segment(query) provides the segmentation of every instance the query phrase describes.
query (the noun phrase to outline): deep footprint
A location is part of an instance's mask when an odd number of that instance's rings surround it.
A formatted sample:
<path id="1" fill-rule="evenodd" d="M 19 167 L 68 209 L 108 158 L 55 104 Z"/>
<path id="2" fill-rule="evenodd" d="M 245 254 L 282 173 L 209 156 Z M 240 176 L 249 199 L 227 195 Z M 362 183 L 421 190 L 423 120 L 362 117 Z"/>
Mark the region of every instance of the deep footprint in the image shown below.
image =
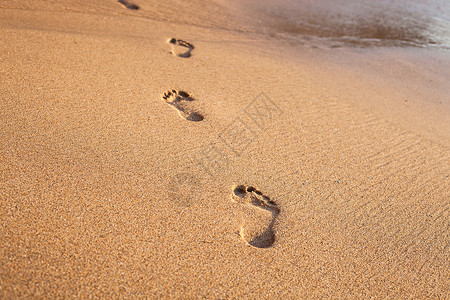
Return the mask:
<path id="1" fill-rule="evenodd" d="M 172 38 L 167 42 L 172 45 L 171 46 L 172 48 L 171 52 L 173 55 L 178 57 L 187 58 L 191 56 L 191 52 L 194 48 L 195 47 L 191 44 L 185 41 L 173 38 Z"/>
<path id="2" fill-rule="evenodd" d="M 171 90 L 164 93 L 162 97 L 164 101 L 174 107 L 178 112 L 181 117 L 187 120 L 196 122 L 201 121 L 205 118 L 198 112 L 187 107 L 186 102 L 190 102 L 195 100 L 187 93 L 182 91 Z"/>
<path id="3" fill-rule="evenodd" d="M 118 2 L 127 8 L 133 10 L 138 10 L 139 8 L 139 6 L 135 5 L 136 4 L 130 2 L 126 0 L 118 0 Z"/>
<path id="4" fill-rule="evenodd" d="M 261 193 L 261 192 L 250 186 L 240 185 L 234 188 L 232 196 L 233 201 L 241 204 L 248 205 L 257 210 L 251 216 L 251 220 L 245 220 L 240 229 L 240 235 L 245 242 L 254 247 L 261 248 L 268 248 L 272 246 L 275 241 L 275 236 L 273 228 L 276 218 L 280 211 L 276 203 L 272 201 L 266 196 Z"/>

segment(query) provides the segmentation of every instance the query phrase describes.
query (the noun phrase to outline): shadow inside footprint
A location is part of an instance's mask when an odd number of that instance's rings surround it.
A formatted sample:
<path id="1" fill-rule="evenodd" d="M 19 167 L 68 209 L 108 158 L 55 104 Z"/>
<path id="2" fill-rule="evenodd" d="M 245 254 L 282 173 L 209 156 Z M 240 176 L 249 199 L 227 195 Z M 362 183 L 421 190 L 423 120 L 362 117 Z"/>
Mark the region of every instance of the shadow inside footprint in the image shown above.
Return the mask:
<path id="1" fill-rule="evenodd" d="M 273 229 L 276 217 L 277 217 L 280 211 L 277 205 L 267 197 L 253 187 L 249 186 L 240 185 L 234 188 L 232 198 L 237 203 L 248 205 L 259 210 L 260 215 L 253 215 L 252 220 L 248 220 L 241 226 L 240 235 L 246 243 L 254 247 L 261 248 L 268 248 L 272 246 L 275 241 L 275 235 Z"/>
<path id="2" fill-rule="evenodd" d="M 170 46 L 172 47 L 172 51 L 171 51 L 173 55 L 178 57 L 187 58 L 191 56 L 191 52 L 194 48 L 195 47 L 191 44 L 185 41 L 173 38 L 172 38 L 167 42 L 172 45 Z"/>
<path id="3" fill-rule="evenodd" d="M 195 101 L 187 92 L 181 91 L 172 90 L 164 93 L 162 97 L 165 102 L 169 104 L 176 109 L 181 117 L 187 120 L 196 122 L 201 121 L 204 119 L 203 115 L 196 111 L 188 108 L 186 102 Z"/>
<path id="4" fill-rule="evenodd" d="M 134 10 L 138 10 L 139 9 L 139 5 L 138 7 L 137 5 L 126 0 L 119 0 L 117 1 L 128 9 Z"/>

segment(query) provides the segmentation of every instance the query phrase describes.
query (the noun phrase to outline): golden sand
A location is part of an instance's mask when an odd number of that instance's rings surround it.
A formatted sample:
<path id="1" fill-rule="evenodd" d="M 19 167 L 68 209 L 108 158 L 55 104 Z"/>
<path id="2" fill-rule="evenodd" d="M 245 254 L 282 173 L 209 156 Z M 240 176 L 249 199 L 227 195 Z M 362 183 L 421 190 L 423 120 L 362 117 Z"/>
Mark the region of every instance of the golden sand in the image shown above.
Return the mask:
<path id="1" fill-rule="evenodd" d="M 417 63 L 417 51 L 312 48 L 304 45 L 282 43 L 246 29 L 229 30 L 233 14 L 217 14 L 219 0 L 205 7 L 203 1 L 135 1 L 139 9 L 129 9 L 115 1 L 7 1 L 0 2 L 0 177 L 0 298 L 146 297 L 213 298 L 449 298 L 450 113 L 446 83 L 433 67 L 445 68 L 438 59 L 427 61 L 428 69 Z M 202 120 L 191 120 L 193 112 L 202 116 Z"/>

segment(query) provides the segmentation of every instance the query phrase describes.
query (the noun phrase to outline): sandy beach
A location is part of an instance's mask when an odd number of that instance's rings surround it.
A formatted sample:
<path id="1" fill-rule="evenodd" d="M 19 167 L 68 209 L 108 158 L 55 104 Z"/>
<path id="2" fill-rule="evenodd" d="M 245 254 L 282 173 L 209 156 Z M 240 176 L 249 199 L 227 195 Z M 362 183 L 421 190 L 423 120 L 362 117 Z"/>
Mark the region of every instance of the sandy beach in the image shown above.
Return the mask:
<path id="1" fill-rule="evenodd" d="M 259 15 L 251 15 L 235 1 L 171 1 L 142 0 L 138 1 L 8 0 L 0 2 L 0 299 L 33 298 L 206 298 L 210 299 L 423 298 L 445 299 L 450 297 L 450 84 L 450 50 L 413 46 L 348 46 L 334 42 L 322 43 L 310 38 L 297 39 L 288 34 L 258 30 Z"/>

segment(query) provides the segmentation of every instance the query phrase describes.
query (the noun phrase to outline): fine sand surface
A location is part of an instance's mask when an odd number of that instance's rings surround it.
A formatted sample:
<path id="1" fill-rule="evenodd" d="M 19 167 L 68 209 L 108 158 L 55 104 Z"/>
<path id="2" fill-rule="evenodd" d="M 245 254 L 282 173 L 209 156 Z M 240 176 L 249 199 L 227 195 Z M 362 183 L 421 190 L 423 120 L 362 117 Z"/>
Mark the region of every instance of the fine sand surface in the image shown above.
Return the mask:
<path id="1" fill-rule="evenodd" d="M 448 80 L 450 61 L 448 53 L 420 49 L 317 47 L 258 33 L 240 10 L 227 1 L 143 1 L 8 0 L 0 2 L 0 298 L 46 297 L 51 298 L 96 297 L 317 298 L 450 298 L 449 232 L 450 198 L 450 106 Z"/>

